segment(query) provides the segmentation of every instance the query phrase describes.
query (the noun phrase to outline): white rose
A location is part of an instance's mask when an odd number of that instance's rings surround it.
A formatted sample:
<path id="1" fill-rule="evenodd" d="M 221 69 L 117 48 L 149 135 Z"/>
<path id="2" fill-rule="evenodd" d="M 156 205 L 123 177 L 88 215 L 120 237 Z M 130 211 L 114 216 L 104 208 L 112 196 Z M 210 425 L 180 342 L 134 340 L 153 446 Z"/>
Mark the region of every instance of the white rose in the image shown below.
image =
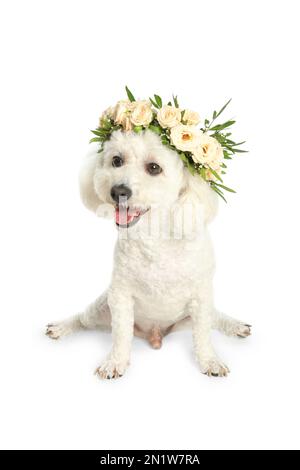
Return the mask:
<path id="1" fill-rule="evenodd" d="M 133 110 L 131 114 L 131 121 L 134 125 L 139 126 L 146 126 L 150 124 L 152 120 L 153 116 L 153 113 L 151 108 L 151 104 L 149 101 L 143 100 L 145 101 L 139 101 L 132 103 L 133 105 Z"/>
<path id="2" fill-rule="evenodd" d="M 201 131 L 196 128 L 197 127 L 180 124 L 171 129 L 170 137 L 173 145 L 178 149 L 184 151 L 188 151 L 192 152 L 200 146 L 201 138 Z"/>
<path id="3" fill-rule="evenodd" d="M 168 105 L 164 105 L 158 111 L 157 115 L 157 119 L 162 128 L 171 128 L 178 125 L 181 121 L 181 112 L 178 108 Z"/>
<path id="4" fill-rule="evenodd" d="M 198 113 L 194 111 L 186 109 L 184 112 L 182 120 L 188 125 L 198 125 L 200 122 L 200 117 Z"/>
<path id="5" fill-rule="evenodd" d="M 221 146 L 219 142 L 214 138 L 210 136 L 205 133 L 202 133 L 199 147 L 196 148 L 193 153 L 193 160 L 198 163 L 201 163 L 210 167 L 218 171 L 223 160 L 223 151 Z"/>
<path id="6" fill-rule="evenodd" d="M 120 125 L 127 131 L 132 129 L 132 125 L 130 119 L 130 115 L 133 109 L 133 103 L 128 100 L 123 100 L 118 102 L 115 108 L 114 114 L 113 118 L 116 124 Z"/>

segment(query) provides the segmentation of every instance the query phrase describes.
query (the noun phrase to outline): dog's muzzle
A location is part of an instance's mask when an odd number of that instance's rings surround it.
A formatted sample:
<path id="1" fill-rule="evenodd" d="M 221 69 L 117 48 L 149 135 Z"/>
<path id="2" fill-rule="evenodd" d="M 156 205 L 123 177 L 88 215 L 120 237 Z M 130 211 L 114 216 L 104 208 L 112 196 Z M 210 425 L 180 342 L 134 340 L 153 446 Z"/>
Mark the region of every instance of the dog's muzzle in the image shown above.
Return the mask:
<path id="1" fill-rule="evenodd" d="M 138 222 L 140 218 L 149 209 L 142 209 L 134 207 L 129 207 L 128 201 L 132 195 L 131 189 L 127 186 L 123 184 L 115 185 L 111 188 L 111 195 L 112 199 L 116 202 L 115 213 L 115 221 L 117 226 L 121 228 L 128 228 Z"/>

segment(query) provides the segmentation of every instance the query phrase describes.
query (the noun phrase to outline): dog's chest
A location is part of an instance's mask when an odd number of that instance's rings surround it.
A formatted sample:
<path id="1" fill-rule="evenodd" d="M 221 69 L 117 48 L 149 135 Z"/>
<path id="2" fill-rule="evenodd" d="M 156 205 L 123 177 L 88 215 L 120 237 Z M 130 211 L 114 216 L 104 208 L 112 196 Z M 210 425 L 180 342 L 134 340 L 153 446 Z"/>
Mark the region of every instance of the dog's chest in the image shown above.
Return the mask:
<path id="1" fill-rule="evenodd" d="M 176 292 L 181 291 L 186 295 L 189 295 L 197 285 L 213 268 L 214 262 L 210 239 L 206 236 L 194 241 L 176 240 L 168 240 L 157 242 L 134 242 L 128 241 L 116 251 L 116 262 L 115 269 L 121 271 L 125 278 L 129 280 L 134 286 L 136 294 L 142 298 L 149 297 L 164 298 L 172 296 L 176 298 Z"/>
<path id="2" fill-rule="evenodd" d="M 188 302 L 201 291 L 203 281 L 212 274 L 214 263 L 212 248 L 208 237 L 204 237 L 194 241 L 175 240 L 161 241 L 156 243 L 136 241 L 124 241 L 116 247 L 113 281 L 119 288 L 130 292 L 135 301 L 135 321 L 143 331 L 151 330 L 152 326 L 156 325 L 163 329 L 168 327 L 186 316 Z"/>

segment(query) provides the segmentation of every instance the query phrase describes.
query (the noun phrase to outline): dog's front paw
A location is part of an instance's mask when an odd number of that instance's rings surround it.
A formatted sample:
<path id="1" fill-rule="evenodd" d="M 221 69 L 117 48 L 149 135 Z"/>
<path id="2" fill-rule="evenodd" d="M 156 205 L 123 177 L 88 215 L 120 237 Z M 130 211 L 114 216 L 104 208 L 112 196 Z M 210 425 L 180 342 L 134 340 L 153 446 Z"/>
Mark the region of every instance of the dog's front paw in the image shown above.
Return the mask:
<path id="1" fill-rule="evenodd" d="M 109 358 L 99 367 L 95 370 L 95 373 L 99 378 L 104 379 L 114 379 L 122 377 L 124 374 L 128 365 L 128 361 L 117 361 Z"/>
<path id="2" fill-rule="evenodd" d="M 205 361 L 201 361 L 200 364 L 201 372 L 208 376 L 219 377 L 223 377 L 227 376 L 230 371 L 228 367 L 224 364 L 217 358 L 212 358 Z"/>
<path id="3" fill-rule="evenodd" d="M 233 334 L 238 337 L 241 338 L 245 338 L 251 335 L 251 325 L 242 323 L 241 322 L 237 322 L 234 328 L 234 330 Z"/>

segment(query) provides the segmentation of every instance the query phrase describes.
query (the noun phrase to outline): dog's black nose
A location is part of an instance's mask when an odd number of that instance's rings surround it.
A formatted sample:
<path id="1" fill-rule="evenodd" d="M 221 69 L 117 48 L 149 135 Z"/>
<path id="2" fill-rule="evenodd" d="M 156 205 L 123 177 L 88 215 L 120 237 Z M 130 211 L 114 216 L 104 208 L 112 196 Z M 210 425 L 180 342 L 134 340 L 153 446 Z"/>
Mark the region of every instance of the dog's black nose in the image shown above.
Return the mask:
<path id="1" fill-rule="evenodd" d="M 132 196 L 132 192 L 130 188 L 123 184 L 119 184 L 121 185 L 114 185 L 111 189 L 111 196 L 114 201 L 118 203 L 120 202 L 120 198 L 128 199 Z"/>

